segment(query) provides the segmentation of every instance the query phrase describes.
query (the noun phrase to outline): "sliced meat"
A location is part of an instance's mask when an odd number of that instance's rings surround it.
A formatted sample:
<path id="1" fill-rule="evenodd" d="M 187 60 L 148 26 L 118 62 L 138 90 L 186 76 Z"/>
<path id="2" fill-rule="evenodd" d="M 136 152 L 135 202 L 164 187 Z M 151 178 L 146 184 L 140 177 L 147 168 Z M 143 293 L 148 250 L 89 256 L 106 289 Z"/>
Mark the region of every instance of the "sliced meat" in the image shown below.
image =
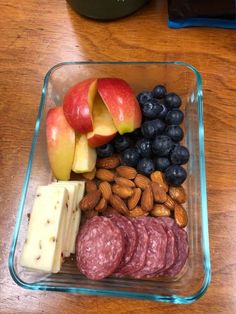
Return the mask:
<path id="1" fill-rule="evenodd" d="M 165 266 L 166 255 L 167 241 L 167 235 L 163 227 L 161 222 L 155 218 L 146 217 L 144 218 L 140 218 L 145 224 L 148 233 L 149 239 L 149 243 L 146 258 L 146 262 L 143 268 L 137 272 L 130 275 L 133 277 L 138 278 L 142 278 L 150 274 L 152 274 L 162 270 Z"/>
<path id="2" fill-rule="evenodd" d="M 134 253 L 136 247 L 137 241 L 137 236 L 136 231 L 131 221 L 127 218 L 121 215 L 117 214 L 113 214 L 108 216 L 114 224 L 116 224 L 120 229 L 123 234 L 125 242 L 125 247 L 123 256 L 120 263 L 118 267 L 118 271 L 120 269 L 130 261 Z"/>
<path id="3" fill-rule="evenodd" d="M 189 252 L 189 247 L 188 243 L 187 232 L 183 229 L 179 227 L 178 226 L 172 218 L 166 217 L 162 217 L 164 218 L 160 218 L 165 224 L 171 228 L 175 236 L 177 243 L 177 250 L 178 254 L 172 266 L 168 269 L 163 272 L 163 275 L 174 277 L 175 276 L 181 271 L 186 262 Z"/>
<path id="4" fill-rule="evenodd" d="M 81 272 L 89 278 L 89 279 L 96 280 L 102 279 L 112 274 L 118 266 L 120 262 L 124 252 L 124 239 L 122 234 L 120 230 L 109 218 L 100 216 L 95 216 L 84 224 L 79 233 L 77 240 L 76 253 L 76 257 L 77 265 Z"/>
<path id="5" fill-rule="evenodd" d="M 137 234 L 137 243 L 136 248 L 130 261 L 124 266 L 119 270 L 119 275 L 122 276 L 137 272 L 138 271 L 145 265 L 146 257 L 149 241 L 148 233 L 147 232 L 144 221 L 134 218 L 130 220 L 133 224 Z"/>

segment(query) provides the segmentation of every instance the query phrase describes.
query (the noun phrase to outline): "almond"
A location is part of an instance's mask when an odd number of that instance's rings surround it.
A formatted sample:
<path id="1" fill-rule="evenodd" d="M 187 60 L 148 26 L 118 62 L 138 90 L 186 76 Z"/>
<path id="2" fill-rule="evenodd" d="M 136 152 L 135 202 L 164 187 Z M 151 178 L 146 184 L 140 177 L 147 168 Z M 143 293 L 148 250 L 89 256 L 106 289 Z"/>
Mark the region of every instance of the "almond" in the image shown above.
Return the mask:
<path id="1" fill-rule="evenodd" d="M 113 169 L 119 166 L 120 162 L 120 160 L 119 156 L 115 155 L 112 155 L 114 156 L 98 159 L 97 158 L 97 162 L 96 164 L 98 168 L 111 169 Z"/>
<path id="2" fill-rule="evenodd" d="M 89 180 L 93 180 L 95 178 L 96 172 L 96 168 L 95 168 L 90 172 L 88 172 L 82 173 L 82 175 L 85 179 Z"/>
<path id="3" fill-rule="evenodd" d="M 164 205 L 170 209 L 170 210 L 174 210 L 175 205 L 175 201 L 168 195 L 167 194 L 167 199 L 164 203 Z"/>
<path id="4" fill-rule="evenodd" d="M 171 213 L 170 214 L 170 209 L 169 209 L 163 204 L 155 204 L 153 208 L 150 213 L 152 216 L 159 217 L 169 217 Z"/>
<path id="5" fill-rule="evenodd" d="M 121 197 L 122 199 L 126 199 L 132 196 L 133 194 L 133 189 L 125 186 L 117 185 L 119 184 L 114 184 L 112 187 L 112 192 L 117 195 Z"/>
<path id="6" fill-rule="evenodd" d="M 99 201 L 101 196 L 101 191 L 99 190 L 95 190 L 97 191 L 93 191 L 84 196 L 82 200 L 81 200 L 79 205 L 81 210 L 84 211 L 94 209 L 96 205 L 97 205 Z"/>
<path id="7" fill-rule="evenodd" d="M 158 183 L 165 191 L 166 192 L 168 192 L 168 187 L 169 189 L 167 182 L 165 180 L 163 173 L 159 171 L 156 171 L 151 174 L 151 180 L 154 182 Z"/>
<path id="8" fill-rule="evenodd" d="M 136 206 L 135 208 L 130 211 L 129 210 L 128 216 L 131 217 L 135 217 L 133 218 L 137 217 L 142 216 L 147 216 L 148 214 L 148 212 L 144 211 L 143 210 L 140 206 Z"/>
<path id="9" fill-rule="evenodd" d="M 169 194 L 172 199 L 177 202 L 181 204 L 186 202 L 187 198 L 187 196 L 185 190 L 182 186 L 176 187 L 172 187 L 172 185 L 169 189 Z"/>
<path id="10" fill-rule="evenodd" d="M 102 197 L 95 208 L 96 211 L 101 212 L 105 211 L 107 207 L 107 201 L 106 199 Z"/>
<path id="11" fill-rule="evenodd" d="M 183 206 L 179 204 L 176 204 L 174 208 L 174 217 L 176 224 L 180 227 L 184 228 L 186 226 L 188 222 L 188 218 L 187 213 Z"/>
<path id="12" fill-rule="evenodd" d="M 86 180 L 86 192 L 89 193 L 93 191 L 96 191 L 97 190 L 97 186 L 95 181 L 88 180 L 87 182 Z"/>
<path id="13" fill-rule="evenodd" d="M 126 214 L 128 213 L 128 209 L 124 201 L 117 195 L 112 194 L 110 197 L 109 201 L 112 207 L 117 211 L 122 214 Z"/>
<path id="14" fill-rule="evenodd" d="M 153 195 L 155 202 L 160 203 L 165 203 L 163 202 L 167 201 L 167 194 L 163 188 L 157 183 L 156 182 L 152 182 L 151 185 L 153 193 Z"/>
<path id="15" fill-rule="evenodd" d="M 151 211 L 153 208 L 153 194 L 152 190 L 151 185 L 148 185 L 145 189 L 142 195 L 141 200 L 141 206 L 142 210 L 146 211 L 147 212 Z"/>
<path id="16" fill-rule="evenodd" d="M 134 181 L 137 187 L 143 189 L 141 190 L 145 190 L 145 189 L 150 182 L 151 182 L 149 178 L 143 175 L 139 174 L 138 173 Z"/>
<path id="17" fill-rule="evenodd" d="M 135 183 L 132 181 L 128 179 L 121 177 L 115 177 L 115 179 L 114 179 L 116 183 L 122 186 L 126 186 L 132 188 L 134 188 L 135 187 Z"/>
<path id="18" fill-rule="evenodd" d="M 84 212 L 84 214 L 86 218 L 86 219 L 90 219 L 93 218 L 93 217 L 98 215 L 98 212 L 93 209 L 89 209 L 91 210 L 86 210 L 88 211 Z"/>
<path id="19" fill-rule="evenodd" d="M 129 179 L 134 179 L 136 177 L 137 173 L 136 169 L 133 168 L 128 166 L 120 166 L 116 168 L 116 170 L 119 176 Z"/>
<path id="20" fill-rule="evenodd" d="M 117 209 L 116 211 L 113 207 L 109 206 L 108 206 L 104 212 L 103 210 L 103 214 L 102 212 L 103 216 L 107 216 L 113 214 L 117 214 Z"/>
<path id="21" fill-rule="evenodd" d="M 99 190 L 101 191 L 103 198 L 106 198 L 104 199 L 109 200 L 110 197 L 112 193 L 111 187 L 110 183 L 109 183 L 106 181 L 102 182 L 99 185 Z"/>
<path id="22" fill-rule="evenodd" d="M 133 190 L 133 194 L 128 200 L 128 206 L 129 210 L 131 210 L 135 208 L 139 202 L 141 197 L 142 192 L 140 188 L 136 188 Z"/>
<path id="23" fill-rule="evenodd" d="M 115 176 L 113 172 L 109 170 L 105 169 L 101 169 L 103 168 L 96 170 L 96 178 L 102 181 L 106 181 L 110 182 L 114 181 L 114 178 Z"/>

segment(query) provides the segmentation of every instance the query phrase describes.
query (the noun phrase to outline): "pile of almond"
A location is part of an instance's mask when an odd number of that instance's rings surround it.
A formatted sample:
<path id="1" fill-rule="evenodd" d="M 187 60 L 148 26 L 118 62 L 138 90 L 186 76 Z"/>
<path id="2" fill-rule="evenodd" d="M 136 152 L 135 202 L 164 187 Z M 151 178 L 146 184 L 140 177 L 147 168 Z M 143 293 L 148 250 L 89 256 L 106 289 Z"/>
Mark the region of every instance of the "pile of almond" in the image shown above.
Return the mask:
<path id="1" fill-rule="evenodd" d="M 169 216 L 174 218 L 177 224 L 181 227 L 185 227 L 188 221 L 188 217 L 185 209 L 181 204 L 185 203 L 187 198 L 185 190 L 182 186 L 178 187 L 168 186 L 164 179 L 162 172 L 158 171 L 153 172 L 149 178 L 141 174 L 138 174 L 136 169 L 128 166 L 120 166 L 120 160 L 118 155 L 113 156 L 97 160 L 97 169 L 90 173 L 84 174 L 86 181 L 86 194 L 80 203 L 80 207 L 87 219 L 99 214 L 106 214 L 114 212 L 118 212 L 123 215 L 130 217 L 146 216 L 149 215 L 157 217 Z"/>

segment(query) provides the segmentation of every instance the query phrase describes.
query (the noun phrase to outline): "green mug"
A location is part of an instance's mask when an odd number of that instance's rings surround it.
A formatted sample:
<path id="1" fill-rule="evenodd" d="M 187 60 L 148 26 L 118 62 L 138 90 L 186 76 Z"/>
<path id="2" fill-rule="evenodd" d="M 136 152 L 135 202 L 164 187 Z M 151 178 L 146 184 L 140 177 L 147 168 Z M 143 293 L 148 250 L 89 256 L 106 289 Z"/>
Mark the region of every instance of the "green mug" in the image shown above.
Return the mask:
<path id="1" fill-rule="evenodd" d="M 142 7 L 146 3 L 150 0 L 67 0 L 68 3 L 80 14 L 87 17 L 94 19 L 106 20 L 110 20 L 120 18 L 131 14 Z"/>

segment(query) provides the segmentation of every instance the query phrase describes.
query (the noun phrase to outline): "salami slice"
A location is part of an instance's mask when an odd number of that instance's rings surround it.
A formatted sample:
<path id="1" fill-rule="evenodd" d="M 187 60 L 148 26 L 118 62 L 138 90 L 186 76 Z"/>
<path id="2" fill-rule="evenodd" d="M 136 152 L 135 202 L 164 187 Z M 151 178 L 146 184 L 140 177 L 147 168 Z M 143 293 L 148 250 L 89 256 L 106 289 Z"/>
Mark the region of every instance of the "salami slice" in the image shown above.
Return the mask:
<path id="1" fill-rule="evenodd" d="M 146 276 L 157 272 L 163 269 L 165 265 L 167 242 L 167 236 L 162 224 L 158 219 L 154 218 L 144 217 L 146 218 L 141 218 L 144 222 L 148 233 L 149 239 L 149 243 L 146 258 L 146 262 L 143 268 L 139 271 L 135 273 L 132 273 L 132 277 L 141 278 Z"/>
<path id="2" fill-rule="evenodd" d="M 178 254 L 175 260 L 175 261 L 171 267 L 165 271 L 164 271 L 163 275 L 165 275 L 173 277 L 177 275 L 182 269 L 186 262 L 189 252 L 189 248 L 188 243 L 187 234 L 185 230 L 177 226 L 173 219 L 166 217 L 165 218 L 161 218 L 161 220 L 163 220 L 165 224 L 171 228 L 174 233 L 177 243 L 177 248 Z"/>
<path id="3" fill-rule="evenodd" d="M 134 227 L 131 221 L 127 218 L 121 215 L 117 214 L 112 214 L 114 215 L 109 215 L 109 217 L 116 226 L 120 228 L 120 229 L 123 234 L 125 243 L 124 246 L 125 247 L 123 256 L 120 263 L 118 267 L 118 269 L 120 269 L 130 261 L 134 253 L 136 247 L 137 239 L 137 235 Z"/>
<path id="4" fill-rule="evenodd" d="M 120 262 L 124 252 L 124 240 L 122 234 L 120 230 L 109 218 L 100 216 L 95 216 L 84 224 L 80 231 L 77 239 L 76 256 L 77 265 L 81 272 L 89 278 L 89 279 L 96 280 L 102 279 L 112 274 L 118 266 Z"/>
<path id="5" fill-rule="evenodd" d="M 130 261 L 124 266 L 119 270 L 120 275 L 128 275 L 135 272 L 139 271 L 145 264 L 147 251 L 149 242 L 149 239 L 148 234 L 143 221 L 138 219 L 133 218 L 131 221 L 133 224 L 137 234 L 137 243 L 136 248 Z"/>

